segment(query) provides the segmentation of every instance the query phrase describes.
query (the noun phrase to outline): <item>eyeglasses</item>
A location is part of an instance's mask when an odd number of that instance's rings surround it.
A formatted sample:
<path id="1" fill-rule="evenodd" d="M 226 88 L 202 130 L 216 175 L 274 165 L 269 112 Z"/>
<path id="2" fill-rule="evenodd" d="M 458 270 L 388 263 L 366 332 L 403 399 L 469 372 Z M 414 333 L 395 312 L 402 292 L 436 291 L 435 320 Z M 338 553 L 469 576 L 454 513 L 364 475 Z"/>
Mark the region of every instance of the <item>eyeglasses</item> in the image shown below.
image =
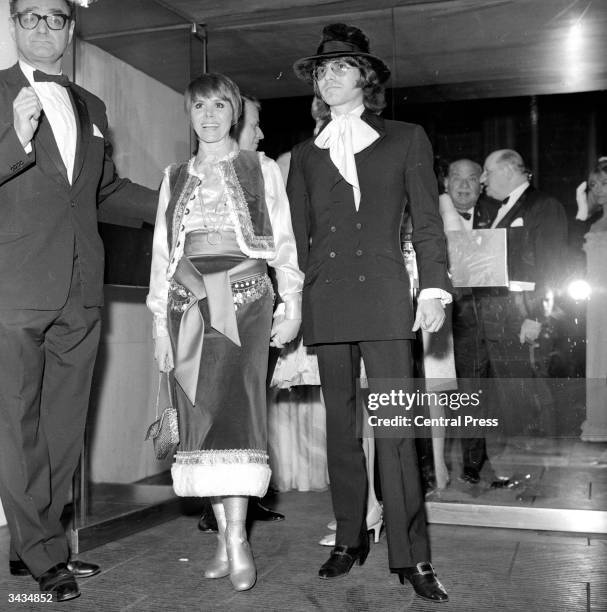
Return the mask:
<path id="1" fill-rule="evenodd" d="M 23 29 L 32 30 L 36 28 L 39 24 L 40 20 L 44 20 L 48 28 L 56 31 L 64 29 L 66 24 L 71 18 L 70 16 L 62 13 L 54 13 L 43 15 L 31 12 L 14 13 L 13 18 L 16 18 Z"/>
<path id="2" fill-rule="evenodd" d="M 354 67 L 345 60 L 338 60 L 336 61 L 326 62 L 315 67 L 313 73 L 314 79 L 318 81 L 324 78 L 330 68 L 333 73 L 334 74 L 339 77 L 346 75 L 348 71 Z"/>

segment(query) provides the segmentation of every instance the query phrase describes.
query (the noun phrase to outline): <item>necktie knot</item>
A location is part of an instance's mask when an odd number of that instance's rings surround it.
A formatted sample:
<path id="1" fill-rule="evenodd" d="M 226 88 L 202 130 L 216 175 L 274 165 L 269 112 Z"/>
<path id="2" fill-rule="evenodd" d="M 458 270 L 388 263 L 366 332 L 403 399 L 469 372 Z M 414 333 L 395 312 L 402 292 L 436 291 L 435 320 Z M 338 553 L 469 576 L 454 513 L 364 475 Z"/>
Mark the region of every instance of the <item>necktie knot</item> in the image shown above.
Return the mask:
<path id="1" fill-rule="evenodd" d="M 459 215 L 465 219 L 466 220 L 470 220 L 472 215 L 469 212 L 461 211 L 458 210 Z"/>
<path id="2" fill-rule="evenodd" d="M 508 204 L 510 197 L 509 195 L 508 197 L 507 197 L 501 201 L 501 205 L 504 206 Z"/>
<path id="3" fill-rule="evenodd" d="M 55 83 L 61 86 L 66 87 L 70 84 L 69 78 L 63 74 L 56 75 L 52 74 L 48 74 L 38 70 L 35 70 L 33 74 L 34 80 L 36 82 L 50 82 Z"/>

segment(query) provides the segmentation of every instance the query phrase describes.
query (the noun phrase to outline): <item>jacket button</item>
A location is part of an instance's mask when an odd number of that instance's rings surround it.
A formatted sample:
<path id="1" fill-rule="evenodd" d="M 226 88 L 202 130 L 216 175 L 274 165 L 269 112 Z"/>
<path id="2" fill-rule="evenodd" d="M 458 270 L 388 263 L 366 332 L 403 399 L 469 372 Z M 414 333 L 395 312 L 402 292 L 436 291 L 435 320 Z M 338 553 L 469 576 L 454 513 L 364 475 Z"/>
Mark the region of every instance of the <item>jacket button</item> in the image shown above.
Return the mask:
<path id="1" fill-rule="evenodd" d="M 75 207 L 76 205 L 75 201 L 71 201 L 70 204 L 71 207 Z"/>
<path id="2" fill-rule="evenodd" d="M 362 250 L 358 249 L 356 252 L 356 256 L 362 256 L 363 252 Z"/>
<path id="3" fill-rule="evenodd" d="M 331 257 L 329 258 L 334 258 L 336 257 L 336 253 L 334 252 L 330 252 L 329 256 Z"/>
<path id="4" fill-rule="evenodd" d="M 185 216 L 186 215 L 190 214 L 190 209 L 188 209 L 186 208 L 184 212 Z"/>
<path id="5" fill-rule="evenodd" d="M 330 231 L 334 233 L 337 231 L 337 230 L 336 226 L 331 226 Z"/>
<path id="6" fill-rule="evenodd" d="M 360 275 L 358 279 L 360 282 L 364 282 L 366 279 L 367 278 L 363 275 Z"/>
<path id="7" fill-rule="evenodd" d="M 362 224 L 360 222 L 355 224 L 357 225 L 355 226 L 357 230 L 360 230 L 362 228 Z"/>

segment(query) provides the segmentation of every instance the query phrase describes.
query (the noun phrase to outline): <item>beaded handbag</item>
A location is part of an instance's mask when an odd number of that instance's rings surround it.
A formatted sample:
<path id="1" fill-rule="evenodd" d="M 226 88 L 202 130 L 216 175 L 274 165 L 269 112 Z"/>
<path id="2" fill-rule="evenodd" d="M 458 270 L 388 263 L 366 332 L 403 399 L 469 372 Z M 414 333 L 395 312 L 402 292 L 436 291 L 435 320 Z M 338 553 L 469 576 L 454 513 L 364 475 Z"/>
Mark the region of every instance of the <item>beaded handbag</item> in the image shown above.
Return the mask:
<path id="1" fill-rule="evenodd" d="M 157 459 L 162 460 L 175 451 L 179 443 L 179 433 L 177 412 L 173 405 L 169 378 L 169 374 L 165 374 L 167 385 L 169 405 L 165 408 L 159 417 L 160 393 L 162 378 L 162 371 L 159 375 L 158 387 L 155 410 L 156 418 L 154 422 L 148 427 L 145 439 L 152 439 L 154 447 L 154 451 Z"/>

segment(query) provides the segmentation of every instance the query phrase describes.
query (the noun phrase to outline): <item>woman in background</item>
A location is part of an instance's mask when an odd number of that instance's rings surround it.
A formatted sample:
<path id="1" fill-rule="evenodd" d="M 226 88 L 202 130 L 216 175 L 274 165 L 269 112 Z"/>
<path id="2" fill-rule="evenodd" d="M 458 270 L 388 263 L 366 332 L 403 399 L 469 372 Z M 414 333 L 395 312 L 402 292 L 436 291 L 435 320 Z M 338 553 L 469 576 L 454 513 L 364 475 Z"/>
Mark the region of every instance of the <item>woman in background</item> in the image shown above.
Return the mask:
<path id="1" fill-rule="evenodd" d="M 607 275 L 605 271 L 605 262 L 607 258 L 607 216 L 604 211 L 607 204 L 607 157 L 601 157 L 589 173 L 587 180 L 578 187 L 576 194 L 578 209 L 577 219 L 586 222 L 590 227 L 585 236 L 584 248 L 587 257 L 586 280 L 592 289 L 592 295 L 587 304 L 586 333 L 587 338 L 586 351 L 586 419 L 582 426 L 582 440 L 598 442 L 607 441 L 607 413 L 605 409 L 607 402 L 607 391 L 604 381 L 607 376 L 607 301 Z"/>
<path id="2" fill-rule="evenodd" d="M 278 165 L 254 151 L 240 151 L 229 130 L 237 122 L 243 108 L 239 90 L 233 81 L 222 74 L 206 74 L 192 81 L 185 92 L 185 103 L 198 143 L 197 155 L 187 162 L 168 167 L 161 188 L 154 236 L 150 288 L 147 303 L 154 316 L 155 357 L 162 372 L 174 369 L 173 392 L 179 419 L 180 443 L 172 469 L 173 486 L 178 496 L 210 497 L 218 526 L 218 544 L 214 559 L 204 572 L 207 579 L 228 576 L 237 592 L 251 588 L 256 580 L 256 569 L 245 529 L 248 496 L 264 497 L 271 476 L 268 464 L 265 386 L 269 343 L 281 347 L 295 337 L 300 327 L 303 274 L 299 271 L 288 203 Z M 266 265 L 274 266 L 278 287 L 284 306 L 272 325 L 273 292 Z"/>

